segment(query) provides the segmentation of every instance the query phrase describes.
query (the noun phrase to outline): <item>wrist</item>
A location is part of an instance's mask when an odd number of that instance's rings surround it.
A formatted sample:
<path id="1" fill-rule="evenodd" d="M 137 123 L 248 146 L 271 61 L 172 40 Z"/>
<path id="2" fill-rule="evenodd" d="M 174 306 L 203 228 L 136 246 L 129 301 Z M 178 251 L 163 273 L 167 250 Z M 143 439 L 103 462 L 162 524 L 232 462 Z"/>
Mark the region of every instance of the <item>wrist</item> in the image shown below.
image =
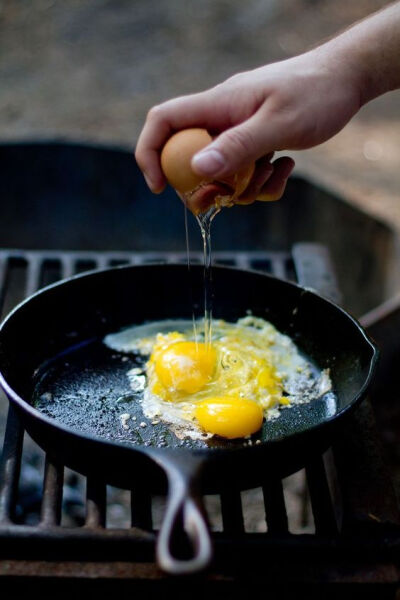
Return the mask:
<path id="1" fill-rule="evenodd" d="M 367 81 L 367 75 L 355 56 L 349 54 L 343 46 L 337 43 L 335 39 L 312 50 L 307 53 L 315 68 L 318 72 L 331 80 L 333 86 L 337 89 L 341 89 L 354 107 L 354 112 L 360 109 L 365 102 L 365 91 L 368 86 Z"/>
<path id="2" fill-rule="evenodd" d="M 374 98 L 386 92 L 384 80 L 379 75 L 374 67 L 374 63 L 370 56 L 370 52 L 376 51 L 372 48 L 366 49 L 351 43 L 350 35 L 344 39 L 338 38 L 330 41 L 322 48 L 327 61 L 331 66 L 339 74 L 345 85 L 349 86 L 358 99 L 359 108 Z"/>

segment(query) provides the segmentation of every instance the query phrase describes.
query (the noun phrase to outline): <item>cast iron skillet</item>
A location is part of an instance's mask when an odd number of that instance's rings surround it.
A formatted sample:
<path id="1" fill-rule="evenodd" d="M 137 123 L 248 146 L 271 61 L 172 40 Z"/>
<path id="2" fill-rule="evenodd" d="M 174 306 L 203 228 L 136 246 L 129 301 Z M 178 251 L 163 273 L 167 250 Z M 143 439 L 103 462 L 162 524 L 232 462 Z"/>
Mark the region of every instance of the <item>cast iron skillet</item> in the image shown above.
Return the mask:
<path id="1" fill-rule="evenodd" d="M 157 542 L 158 564 L 169 573 L 190 573 L 204 568 L 211 560 L 211 544 L 198 490 L 209 493 L 222 491 L 224 487 L 243 489 L 259 485 L 266 475 L 284 476 L 300 468 L 313 455 L 329 447 L 337 424 L 366 394 L 377 360 L 377 350 L 357 322 L 339 307 L 308 290 L 264 274 L 222 267 L 213 268 L 214 316 L 233 322 L 251 310 L 254 315 L 268 319 L 281 331 L 291 336 L 300 348 L 321 368 L 329 368 L 336 398 L 324 398 L 283 411 L 278 419 L 265 425 L 259 436 L 260 443 L 250 446 L 244 441 L 216 441 L 209 447 L 182 442 L 164 430 L 162 424 L 153 427 L 141 414 L 140 407 L 128 397 L 128 409 L 119 408 L 130 389 L 126 371 L 135 364 L 135 357 L 124 358 L 106 349 L 100 342 L 104 335 L 135 323 L 171 318 L 191 318 L 192 306 L 187 293 L 187 268 L 183 265 L 146 265 L 115 268 L 77 276 L 45 288 L 22 303 L 6 319 L 0 327 L 0 381 L 10 400 L 20 414 L 28 432 L 42 448 L 71 468 L 85 474 L 94 474 L 113 485 L 130 489 L 136 484 L 146 485 L 151 492 L 160 492 L 168 480 L 168 499 L 166 512 Z M 171 551 L 171 539 L 182 524 L 192 546 L 192 556 L 184 561 Z M 201 266 L 191 268 L 195 297 L 201 293 L 203 274 Z M 139 411 L 129 431 L 121 428 L 120 413 Z M 34 397 L 40 402 L 43 413 L 33 407 Z"/>

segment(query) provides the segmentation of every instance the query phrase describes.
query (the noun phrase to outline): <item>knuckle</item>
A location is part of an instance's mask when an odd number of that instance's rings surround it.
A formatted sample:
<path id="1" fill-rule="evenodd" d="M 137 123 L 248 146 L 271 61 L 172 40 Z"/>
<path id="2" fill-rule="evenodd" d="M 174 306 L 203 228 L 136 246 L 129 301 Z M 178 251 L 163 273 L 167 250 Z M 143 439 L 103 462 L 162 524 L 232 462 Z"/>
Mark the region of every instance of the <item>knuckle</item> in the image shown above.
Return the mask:
<path id="1" fill-rule="evenodd" d="M 293 102 L 292 98 L 288 97 L 284 91 L 280 90 L 279 92 L 276 91 L 271 93 L 268 98 L 268 102 L 261 109 L 266 113 L 275 118 L 279 118 L 285 120 L 290 120 L 293 114 L 294 110 Z"/>
<path id="2" fill-rule="evenodd" d="M 236 86 L 241 80 L 241 74 L 235 74 L 226 79 L 224 83 L 225 84 L 229 86 Z"/>
<path id="3" fill-rule="evenodd" d="M 213 86 L 209 91 L 220 96 L 222 98 L 226 98 L 226 95 L 234 93 L 238 90 L 241 90 L 242 88 L 247 86 L 246 81 L 246 73 L 239 72 L 229 77 L 223 81 Z"/>
<path id="4" fill-rule="evenodd" d="M 146 119 L 147 121 L 160 120 L 163 116 L 163 109 L 162 105 L 155 105 L 148 111 Z"/>
<path id="5" fill-rule="evenodd" d="M 226 79 L 224 83 L 235 86 L 243 83 L 246 77 L 247 73 L 246 71 L 242 72 L 238 72 Z"/>
<path id="6" fill-rule="evenodd" d="M 226 132 L 225 137 L 224 143 L 229 147 L 231 147 L 234 151 L 247 154 L 251 153 L 254 147 L 254 137 L 249 129 L 239 128 L 234 130 Z"/>

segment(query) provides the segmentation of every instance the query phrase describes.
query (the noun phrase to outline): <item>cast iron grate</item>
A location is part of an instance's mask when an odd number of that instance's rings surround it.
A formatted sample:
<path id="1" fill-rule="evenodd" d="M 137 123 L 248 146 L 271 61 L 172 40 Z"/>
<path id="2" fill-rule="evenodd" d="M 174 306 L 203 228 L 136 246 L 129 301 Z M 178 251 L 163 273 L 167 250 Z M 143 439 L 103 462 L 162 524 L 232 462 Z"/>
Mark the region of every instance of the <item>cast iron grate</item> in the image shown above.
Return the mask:
<path id="1" fill-rule="evenodd" d="M 395 557 L 399 549 L 399 513 L 389 477 L 383 462 L 369 404 L 365 402 L 353 419 L 346 424 L 335 446 L 324 456 L 317 456 L 304 469 L 315 528 L 313 533 L 290 533 L 282 481 L 266 479 L 262 488 L 267 533 L 246 532 L 241 492 L 224 493 L 220 498 L 222 531 L 214 532 L 215 560 L 209 579 L 234 584 L 238 576 L 271 585 L 279 580 L 296 585 L 311 583 L 368 583 L 383 585 L 391 593 L 400 576 Z M 64 466 L 46 455 L 39 522 L 33 525 L 21 524 L 16 517 L 24 431 L 14 411 L 9 409 L 1 464 L 0 511 L 0 576 L 23 578 L 62 578 L 66 580 L 126 580 L 142 583 L 165 579 L 154 564 L 154 539 L 151 498 L 141 486 L 131 491 L 131 523 L 125 530 L 106 527 L 107 487 L 105 482 L 88 478 L 86 484 L 86 514 L 81 526 L 61 526 L 61 511 L 63 496 Z M 180 253 L 36 251 L 0 250 L 0 300 L 3 316 L 18 302 L 42 286 L 83 271 L 111 266 L 157 262 L 186 262 L 186 254 Z M 316 244 L 296 244 L 291 253 L 279 252 L 214 252 L 215 263 L 267 271 L 279 277 L 300 281 L 334 300 L 340 300 L 327 249 Z M 201 255 L 193 253 L 192 261 L 201 261 Z"/>

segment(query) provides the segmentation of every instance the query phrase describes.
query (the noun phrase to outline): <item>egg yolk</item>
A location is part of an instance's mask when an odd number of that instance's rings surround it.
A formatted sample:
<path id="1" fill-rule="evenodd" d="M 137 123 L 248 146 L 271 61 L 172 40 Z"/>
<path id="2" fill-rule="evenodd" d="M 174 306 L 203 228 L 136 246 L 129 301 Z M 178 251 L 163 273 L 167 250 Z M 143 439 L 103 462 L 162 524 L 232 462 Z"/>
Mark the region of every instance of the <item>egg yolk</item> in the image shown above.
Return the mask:
<path id="1" fill-rule="evenodd" d="M 206 399 L 198 404 L 195 411 L 195 415 L 200 425 L 206 432 L 216 434 L 222 437 L 230 439 L 244 437 L 258 431 L 261 427 L 263 420 L 263 410 L 256 402 L 238 397 L 222 396 Z"/>
<path id="2" fill-rule="evenodd" d="M 216 360 L 216 352 L 212 347 L 208 347 L 203 343 L 187 342 L 183 341 L 172 344 L 155 356 L 155 370 L 158 377 L 163 386 L 169 390 L 191 394 L 195 393 L 204 387 L 211 379 L 215 370 Z"/>
<path id="3" fill-rule="evenodd" d="M 277 375 L 275 370 L 272 366 L 268 365 L 260 370 L 257 377 L 257 381 L 258 387 L 266 390 L 272 395 L 280 395 L 282 387 L 280 377 Z"/>

